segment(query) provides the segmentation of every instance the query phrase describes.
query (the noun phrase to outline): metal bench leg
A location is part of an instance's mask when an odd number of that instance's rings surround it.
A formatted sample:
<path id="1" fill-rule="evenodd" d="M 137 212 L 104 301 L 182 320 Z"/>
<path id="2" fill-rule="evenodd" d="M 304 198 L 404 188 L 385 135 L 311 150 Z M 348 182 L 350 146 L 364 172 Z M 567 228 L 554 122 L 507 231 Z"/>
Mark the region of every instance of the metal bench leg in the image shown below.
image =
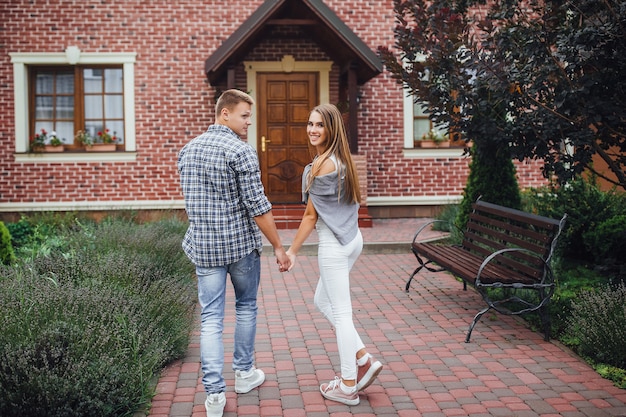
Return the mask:
<path id="1" fill-rule="evenodd" d="M 469 327 L 465 342 L 469 343 L 472 331 L 474 327 L 480 318 L 493 307 L 490 306 L 486 308 L 477 313 Z"/>
<path id="2" fill-rule="evenodd" d="M 411 285 L 412 280 L 417 273 L 425 266 L 423 265 L 418 266 L 411 275 L 406 284 L 405 288 L 405 292 L 408 293 L 410 288 L 410 283 Z"/>
<path id="3" fill-rule="evenodd" d="M 540 307 L 539 312 L 544 332 L 544 340 L 546 341 L 550 341 L 551 333 L 551 320 L 549 311 L 547 305 L 543 305 L 545 306 Z"/>

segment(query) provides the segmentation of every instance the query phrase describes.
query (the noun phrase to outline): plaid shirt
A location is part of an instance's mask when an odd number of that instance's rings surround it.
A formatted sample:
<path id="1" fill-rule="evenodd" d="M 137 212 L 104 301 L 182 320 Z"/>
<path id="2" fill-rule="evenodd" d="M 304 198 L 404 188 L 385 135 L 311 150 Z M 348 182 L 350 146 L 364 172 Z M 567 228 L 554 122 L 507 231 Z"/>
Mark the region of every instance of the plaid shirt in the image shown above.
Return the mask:
<path id="1" fill-rule="evenodd" d="M 272 207 L 265 194 L 260 175 L 260 169 L 257 154 L 249 144 L 243 141 L 228 127 L 221 125 L 212 125 L 206 132 L 191 141 L 183 147 L 178 156 L 178 167 L 189 225 L 182 244 L 185 253 L 196 266 L 203 267 L 225 266 L 232 263 L 251 253 L 255 249 L 262 251 L 262 240 L 260 231 L 253 218 L 270 211 Z"/>

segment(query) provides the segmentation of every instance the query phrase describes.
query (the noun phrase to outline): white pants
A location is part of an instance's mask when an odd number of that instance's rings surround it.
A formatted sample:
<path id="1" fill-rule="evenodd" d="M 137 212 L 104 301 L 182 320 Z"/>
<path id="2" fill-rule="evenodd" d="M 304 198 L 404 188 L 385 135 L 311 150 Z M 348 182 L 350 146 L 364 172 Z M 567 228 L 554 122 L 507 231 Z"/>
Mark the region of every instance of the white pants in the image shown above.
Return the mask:
<path id="1" fill-rule="evenodd" d="M 349 272 L 362 250 L 363 240 L 360 230 L 352 241 L 344 246 L 339 243 L 332 232 L 320 218 L 317 222 L 317 229 L 319 241 L 318 258 L 320 277 L 314 297 L 314 303 L 335 328 L 341 365 L 341 377 L 345 380 L 355 380 L 357 375 L 356 360 L 356 352 L 365 347 L 354 326 L 352 315 Z"/>

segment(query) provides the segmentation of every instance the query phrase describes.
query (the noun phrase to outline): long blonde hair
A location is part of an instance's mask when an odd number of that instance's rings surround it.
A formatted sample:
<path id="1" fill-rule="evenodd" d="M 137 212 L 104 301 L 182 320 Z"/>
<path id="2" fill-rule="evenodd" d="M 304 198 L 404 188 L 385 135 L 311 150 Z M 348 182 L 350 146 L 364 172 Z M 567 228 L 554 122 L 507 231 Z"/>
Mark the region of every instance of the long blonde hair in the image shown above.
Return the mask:
<path id="1" fill-rule="evenodd" d="M 339 163 L 338 170 L 339 192 L 339 196 L 341 196 L 341 182 L 342 174 L 345 174 L 345 186 L 344 201 L 347 203 L 360 203 L 361 197 L 357 171 L 350 152 L 348 138 L 342 116 L 337 107 L 331 104 L 321 104 L 312 109 L 311 113 L 316 112 L 320 114 L 322 118 L 323 126 L 326 132 L 326 148 L 323 153 L 319 155 L 313 163 L 312 168 L 307 179 L 307 192 L 310 187 L 314 178 L 320 170 L 323 163 L 331 155 L 335 155 Z"/>

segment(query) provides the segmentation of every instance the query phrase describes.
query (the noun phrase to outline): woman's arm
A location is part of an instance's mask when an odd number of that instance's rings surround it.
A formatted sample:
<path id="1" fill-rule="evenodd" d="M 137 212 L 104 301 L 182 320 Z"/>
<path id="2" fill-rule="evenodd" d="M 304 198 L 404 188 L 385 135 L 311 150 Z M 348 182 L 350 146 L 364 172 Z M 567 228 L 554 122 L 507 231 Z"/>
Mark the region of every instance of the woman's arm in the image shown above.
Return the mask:
<path id="1" fill-rule="evenodd" d="M 318 216 L 311 199 L 309 198 L 303 217 L 295 237 L 287 253 L 291 261 L 291 264 L 288 270 L 290 270 L 294 265 L 296 256 L 305 241 L 309 236 L 315 227 Z"/>

